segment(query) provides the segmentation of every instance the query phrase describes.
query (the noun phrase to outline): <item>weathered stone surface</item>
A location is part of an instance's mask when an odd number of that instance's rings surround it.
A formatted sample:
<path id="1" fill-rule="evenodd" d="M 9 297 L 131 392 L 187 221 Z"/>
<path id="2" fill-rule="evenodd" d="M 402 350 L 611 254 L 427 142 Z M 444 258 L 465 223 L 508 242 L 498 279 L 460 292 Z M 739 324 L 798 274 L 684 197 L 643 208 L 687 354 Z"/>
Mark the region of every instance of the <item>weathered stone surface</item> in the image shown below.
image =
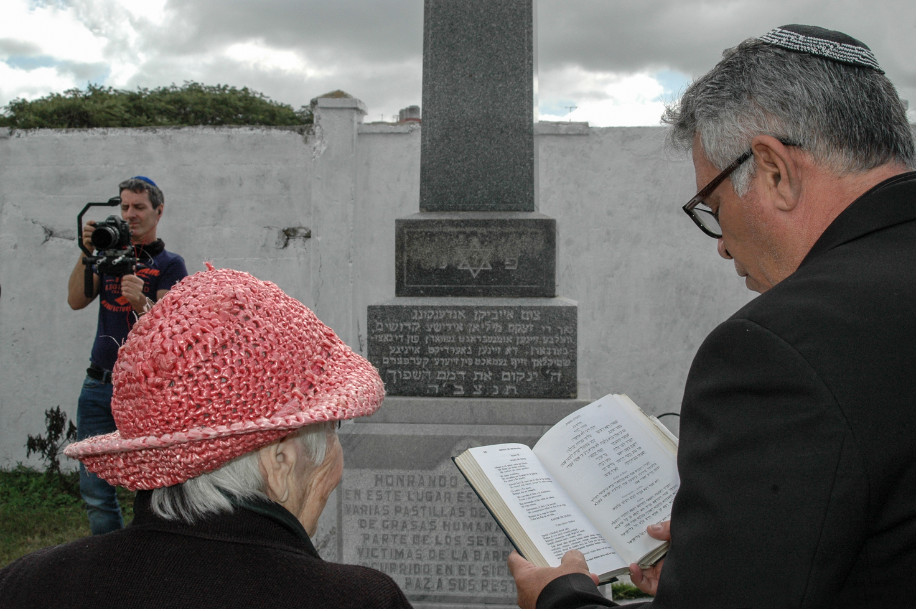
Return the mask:
<path id="1" fill-rule="evenodd" d="M 343 428 L 340 437 L 345 457 L 346 469 L 337 493 L 342 538 L 341 561 L 375 568 L 392 576 L 415 606 L 428 606 L 432 603 L 450 607 L 512 606 L 516 598 L 515 587 L 506 567 L 507 556 L 513 548 L 488 511 L 468 485 L 450 459 L 469 447 L 509 441 L 531 444 L 544 432 L 544 427 L 364 424 L 359 421 Z"/>
<path id="2" fill-rule="evenodd" d="M 401 298 L 387 304 L 368 306 L 368 358 L 378 368 L 389 395 L 490 397 L 501 398 L 525 397 L 568 398 L 577 395 L 577 307 L 575 302 L 563 298 L 541 299 Z"/>
<path id="3" fill-rule="evenodd" d="M 425 211 L 534 211 L 536 207 L 536 166 L 533 133 L 534 111 L 534 9 L 532 0 L 425 0 L 424 29 L 420 210 Z"/>
<path id="4" fill-rule="evenodd" d="M 556 251 L 556 220 L 535 213 L 423 213 L 396 221 L 396 296 L 484 296 L 507 297 L 555 297 Z"/>

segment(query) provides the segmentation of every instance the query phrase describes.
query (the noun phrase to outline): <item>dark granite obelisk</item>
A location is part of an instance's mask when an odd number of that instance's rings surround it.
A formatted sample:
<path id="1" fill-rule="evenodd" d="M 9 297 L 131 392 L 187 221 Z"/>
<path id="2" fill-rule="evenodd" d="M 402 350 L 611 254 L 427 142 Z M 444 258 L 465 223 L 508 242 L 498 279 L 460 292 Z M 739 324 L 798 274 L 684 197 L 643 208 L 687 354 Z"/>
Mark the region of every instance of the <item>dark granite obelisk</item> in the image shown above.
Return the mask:
<path id="1" fill-rule="evenodd" d="M 533 131 L 535 100 L 534 6 L 532 0 L 425 0 L 420 214 L 396 220 L 396 296 L 404 300 L 368 308 L 369 359 L 381 370 L 389 395 L 422 396 L 576 397 L 576 304 L 556 297 L 556 221 L 537 212 L 537 162 Z"/>
<path id="2" fill-rule="evenodd" d="M 422 103 L 423 115 L 420 202 L 420 211 L 512 211 L 531 212 L 535 210 L 536 178 L 533 133 L 535 112 L 533 3 L 528 1 L 454 0 L 429 0 L 425 5 Z"/>

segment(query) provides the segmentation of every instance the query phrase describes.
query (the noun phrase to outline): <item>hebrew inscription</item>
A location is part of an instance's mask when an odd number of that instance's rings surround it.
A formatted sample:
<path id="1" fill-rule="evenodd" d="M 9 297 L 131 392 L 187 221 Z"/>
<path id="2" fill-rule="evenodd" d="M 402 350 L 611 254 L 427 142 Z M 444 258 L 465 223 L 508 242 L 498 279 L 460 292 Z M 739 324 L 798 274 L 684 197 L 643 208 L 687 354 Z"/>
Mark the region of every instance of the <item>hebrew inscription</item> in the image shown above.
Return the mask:
<path id="1" fill-rule="evenodd" d="M 443 396 L 508 398 L 521 397 L 563 398 L 576 396 L 576 305 L 527 306 L 521 305 L 468 306 L 420 305 L 416 306 L 380 305 L 368 307 L 368 357 L 381 374 L 388 394 L 408 396 Z"/>

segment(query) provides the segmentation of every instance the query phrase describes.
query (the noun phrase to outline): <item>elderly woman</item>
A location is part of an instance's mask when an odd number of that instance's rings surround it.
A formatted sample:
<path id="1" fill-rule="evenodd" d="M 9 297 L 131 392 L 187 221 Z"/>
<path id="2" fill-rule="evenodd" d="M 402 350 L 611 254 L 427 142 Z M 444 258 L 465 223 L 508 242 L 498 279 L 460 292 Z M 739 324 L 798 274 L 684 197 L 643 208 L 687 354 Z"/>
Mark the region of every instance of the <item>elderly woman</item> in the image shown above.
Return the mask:
<path id="1" fill-rule="evenodd" d="M 234 270 L 216 270 L 208 264 L 208 270 L 186 278 L 139 320 L 120 351 L 113 374 L 112 410 L 119 431 L 70 445 L 64 452 L 112 484 L 136 490 L 135 519 L 126 529 L 31 553 L 0 570 L 0 605 L 8 607 L 408 607 L 407 599 L 390 577 L 369 568 L 322 561 L 312 543 L 320 514 L 342 475 L 343 459 L 335 422 L 374 413 L 385 396 L 377 371 L 364 359 L 352 351 L 307 308 L 274 285 Z"/>

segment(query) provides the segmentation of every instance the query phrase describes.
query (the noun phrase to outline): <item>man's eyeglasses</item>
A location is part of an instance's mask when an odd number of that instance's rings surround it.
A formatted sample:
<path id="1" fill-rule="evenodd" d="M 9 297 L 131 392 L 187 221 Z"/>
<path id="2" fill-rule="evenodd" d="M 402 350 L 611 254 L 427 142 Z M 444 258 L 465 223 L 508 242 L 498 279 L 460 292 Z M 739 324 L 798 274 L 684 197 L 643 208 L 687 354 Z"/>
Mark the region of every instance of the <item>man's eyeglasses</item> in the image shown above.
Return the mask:
<path id="1" fill-rule="evenodd" d="M 752 156 L 752 150 L 747 150 L 721 172 L 705 186 L 686 204 L 682 208 L 705 234 L 713 238 L 722 238 L 722 231 L 718 217 L 718 212 L 714 211 L 703 201 L 709 197 L 718 186 Z M 784 146 L 800 146 L 789 141 L 778 139 Z"/>

